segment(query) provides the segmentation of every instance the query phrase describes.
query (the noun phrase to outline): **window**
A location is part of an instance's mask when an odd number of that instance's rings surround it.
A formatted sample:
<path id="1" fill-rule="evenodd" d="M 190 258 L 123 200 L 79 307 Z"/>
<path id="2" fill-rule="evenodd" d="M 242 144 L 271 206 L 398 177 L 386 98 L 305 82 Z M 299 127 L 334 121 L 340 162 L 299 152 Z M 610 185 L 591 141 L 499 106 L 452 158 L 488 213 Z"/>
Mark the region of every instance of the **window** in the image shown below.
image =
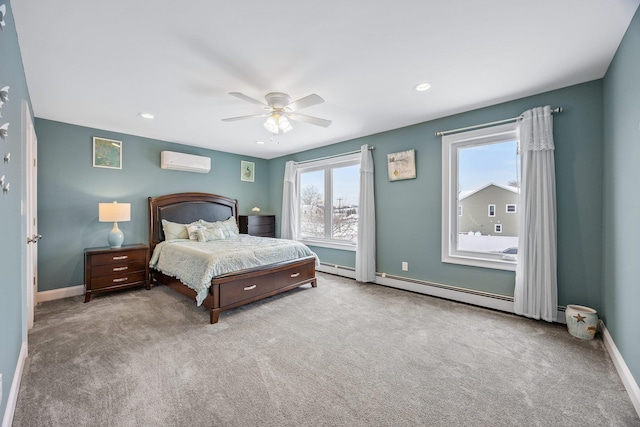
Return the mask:
<path id="1" fill-rule="evenodd" d="M 518 185 L 520 181 L 519 170 L 520 159 L 517 153 L 517 142 L 516 123 L 501 125 L 443 136 L 442 144 L 442 169 L 443 173 L 442 210 L 442 262 L 514 271 L 517 261 L 513 258 L 503 256 L 502 251 L 518 246 L 518 215 L 515 209 L 519 192 Z M 506 206 L 504 211 L 496 206 Z"/>
<path id="2" fill-rule="evenodd" d="M 358 211 L 360 176 L 360 153 L 305 163 L 298 166 L 299 209 L 299 234 L 298 239 L 312 245 L 351 250 L 356 250 L 358 219 Z"/>

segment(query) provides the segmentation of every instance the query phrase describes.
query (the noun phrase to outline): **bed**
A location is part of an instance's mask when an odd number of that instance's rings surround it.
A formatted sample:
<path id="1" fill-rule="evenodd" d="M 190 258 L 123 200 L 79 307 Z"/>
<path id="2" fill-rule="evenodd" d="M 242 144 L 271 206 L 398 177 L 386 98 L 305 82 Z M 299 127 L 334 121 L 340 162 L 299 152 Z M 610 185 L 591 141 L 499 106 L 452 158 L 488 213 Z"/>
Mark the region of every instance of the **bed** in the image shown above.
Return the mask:
<path id="1" fill-rule="evenodd" d="M 317 287 L 315 274 L 316 256 L 306 256 L 298 258 L 259 266 L 214 276 L 204 297 L 178 279 L 152 268 L 151 272 L 153 284 L 163 284 L 194 300 L 201 299 L 201 303 L 210 310 L 210 324 L 217 323 L 221 312 L 284 292 L 306 284 Z M 162 220 L 183 224 L 188 224 L 201 220 L 211 222 L 224 221 L 234 216 L 237 224 L 238 214 L 237 200 L 213 194 L 190 192 L 172 194 L 156 197 L 149 197 L 149 244 L 152 253 L 165 239 Z"/>

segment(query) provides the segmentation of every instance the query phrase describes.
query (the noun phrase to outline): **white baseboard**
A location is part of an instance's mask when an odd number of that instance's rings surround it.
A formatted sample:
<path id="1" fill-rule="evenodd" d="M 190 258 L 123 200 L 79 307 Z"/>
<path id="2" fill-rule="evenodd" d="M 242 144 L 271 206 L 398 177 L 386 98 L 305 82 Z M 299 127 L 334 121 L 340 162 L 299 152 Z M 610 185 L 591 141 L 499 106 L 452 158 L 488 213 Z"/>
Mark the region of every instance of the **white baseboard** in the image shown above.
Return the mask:
<path id="1" fill-rule="evenodd" d="M 338 275 L 343 277 L 347 277 L 355 280 L 355 270 L 345 267 L 337 265 L 321 264 L 315 270 L 326 273 Z"/>
<path id="2" fill-rule="evenodd" d="M 604 344 L 628 393 L 634 407 L 640 417 L 640 389 L 636 381 L 627 366 L 622 356 L 616 346 L 609 332 L 603 322 L 600 320 L 600 329 Z"/>
<path id="3" fill-rule="evenodd" d="M 36 303 L 42 302 L 83 295 L 84 295 L 84 285 L 79 285 L 75 286 L 67 287 L 47 291 L 37 292 L 36 299 Z"/>
<path id="4" fill-rule="evenodd" d="M 15 372 L 14 373 L 11 388 L 8 396 L 7 403 L 2 423 L 2 427 L 11 427 L 12 424 L 17 402 L 19 389 L 25 361 L 28 353 L 28 346 L 27 342 L 23 342 L 21 348 Z"/>
<path id="5" fill-rule="evenodd" d="M 489 294 L 485 295 L 479 293 L 469 293 L 443 287 L 431 285 L 424 283 L 418 283 L 411 281 L 388 277 L 376 276 L 376 284 L 405 290 L 455 301 L 507 312 L 514 313 L 514 304 L 512 300 L 494 297 Z"/>

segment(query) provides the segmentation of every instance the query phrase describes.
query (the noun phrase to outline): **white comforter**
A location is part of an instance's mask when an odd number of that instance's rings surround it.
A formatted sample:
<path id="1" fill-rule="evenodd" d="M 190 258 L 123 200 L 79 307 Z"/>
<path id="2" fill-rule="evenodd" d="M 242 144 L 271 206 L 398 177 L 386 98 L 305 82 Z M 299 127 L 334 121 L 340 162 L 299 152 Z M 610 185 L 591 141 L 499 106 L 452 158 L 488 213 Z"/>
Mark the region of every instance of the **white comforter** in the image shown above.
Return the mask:
<path id="1" fill-rule="evenodd" d="M 185 240 L 164 241 L 156 245 L 149 266 L 169 276 L 175 277 L 197 292 L 197 300 L 198 307 L 206 297 L 211 283 L 211 279 L 217 276 L 233 272 L 294 259 L 311 256 L 316 257 L 316 266 L 319 262 L 315 253 L 302 243 L 290 240 L 258 237 L 242 235 L 237 238 L 204 242 Z"/>

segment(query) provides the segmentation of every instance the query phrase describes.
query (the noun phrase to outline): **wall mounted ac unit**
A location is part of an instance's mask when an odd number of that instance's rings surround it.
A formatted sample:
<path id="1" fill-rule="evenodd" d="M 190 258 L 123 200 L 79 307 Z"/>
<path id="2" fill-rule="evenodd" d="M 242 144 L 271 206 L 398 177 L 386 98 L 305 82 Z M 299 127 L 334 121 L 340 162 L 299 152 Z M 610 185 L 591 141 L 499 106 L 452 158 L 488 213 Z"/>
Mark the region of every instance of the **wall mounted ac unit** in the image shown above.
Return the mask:
<path id="1" fill-rule="evenodd" d="M 208 173 L 211 168 L 211 159 L 208 157 L 199 156 L 169 151 L 161 151 L 161 168 L 168 169 L 201 173 Z"/>

